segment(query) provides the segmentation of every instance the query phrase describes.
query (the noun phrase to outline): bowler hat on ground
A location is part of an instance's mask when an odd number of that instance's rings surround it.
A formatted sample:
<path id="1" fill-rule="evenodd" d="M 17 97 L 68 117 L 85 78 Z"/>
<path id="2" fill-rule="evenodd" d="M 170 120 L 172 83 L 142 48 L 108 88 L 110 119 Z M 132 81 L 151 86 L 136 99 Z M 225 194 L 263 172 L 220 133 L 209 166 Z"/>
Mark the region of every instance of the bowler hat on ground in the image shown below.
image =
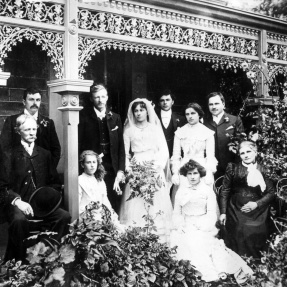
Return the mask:
<path id="1" fill-rule="evenodd" d="M 32 207 L 34 212 L 34 216 L 39 217 L 45 217 L 49 215 L 55 211 L 60 205 L 62 200 L 62 195 L 60 191 L 58 191 L 51 187 L 47 187 L 46 186 L 38 188 L 34 191 L 29 200 L 29 202 Z"/>

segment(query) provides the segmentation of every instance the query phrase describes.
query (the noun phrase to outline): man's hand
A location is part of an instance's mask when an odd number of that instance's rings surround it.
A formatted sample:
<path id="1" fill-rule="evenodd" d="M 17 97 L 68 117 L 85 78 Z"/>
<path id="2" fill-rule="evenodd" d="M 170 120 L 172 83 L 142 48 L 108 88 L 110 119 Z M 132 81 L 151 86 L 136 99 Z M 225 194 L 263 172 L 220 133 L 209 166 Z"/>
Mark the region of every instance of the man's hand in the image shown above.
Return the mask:
<path id="1" fill-rule="evenodd" d="M 219 221 L 221 225 L 225 225 L 226 221 L 226 214 L 221 214 L 219 218 Z"/>
<path id="2" fill-rule="evenodd" d="M 32 208 L 30 204 L 25 202 L 20 199 L 17 199 L 15 203 L 15 207 L 16 206 L 27 216 L 31 215 L 33 218 L 34 214 L 34 213 Z"/>
<path id="3" fill-rule="evenodd" d="M 118 195 L 121 195 L 122 194 L 122 190 L 120 188 L 119 183 L 123 181 L 124 179 L 124 174 L 123 172 L 119 170 L 117 173 L 117 175 L 115 179 L 114 185 L 113 186 L 113 190 L 115 190 Z"/>
<path id="4" fill-rule="evenodd" d="M 241 209 L 242 212 L 247 213 L 251 212 L 252 211 L 258 207 L 256 206 L 258 206 L 256 202 L 255 202 L 249 201 L 251 202 L 246 203 Z"/>

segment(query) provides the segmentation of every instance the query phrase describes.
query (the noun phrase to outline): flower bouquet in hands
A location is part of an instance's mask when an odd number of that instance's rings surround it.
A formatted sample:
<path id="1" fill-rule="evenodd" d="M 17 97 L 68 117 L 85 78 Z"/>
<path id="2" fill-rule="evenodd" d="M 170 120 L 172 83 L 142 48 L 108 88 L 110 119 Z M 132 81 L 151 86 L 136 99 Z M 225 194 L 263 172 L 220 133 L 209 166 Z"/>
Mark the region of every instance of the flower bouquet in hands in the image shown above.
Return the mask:
<path id="1" fill-rule="evenodd" d="M 162 186 L 162 182 L 160 176 L 156 170 L 155 166 L 153 161 L 146 161 L 139 163 L 133 158 L 130 163 L 130 171 L 126 175 L 126 180 L 130 186 L 130 197 L 126 200 L 130 200 L 136 197 L 140 197 L 144 199 L 149 204 L 153 205 L 153 201 L 155 192 Z"/>

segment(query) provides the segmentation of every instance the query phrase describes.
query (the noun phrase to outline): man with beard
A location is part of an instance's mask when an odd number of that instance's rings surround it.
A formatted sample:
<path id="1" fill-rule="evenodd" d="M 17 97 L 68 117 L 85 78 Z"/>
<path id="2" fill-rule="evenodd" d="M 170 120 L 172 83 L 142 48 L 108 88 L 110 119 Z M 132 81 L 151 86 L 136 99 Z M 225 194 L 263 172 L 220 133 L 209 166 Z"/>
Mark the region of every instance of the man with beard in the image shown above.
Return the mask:
<path id="1" fill-rule="evenodd" d="M 15 132 L 16 120 L 19 116 L 19 115 L 24 114 L 32 116 L 36 121 L 38 126 L 37 131 L 36 139 L 35 143 L 39 146 L 45 149 L 50 151 L 52 158 L 53 167 L 57 167 L 61 154 L 61 148 L 53 120 L 52 120 L 47 117 L 40 114 L 39 110 L 41 102 L 41 94 L 39 89 L 33 88 L 28 88 L 24 93 L 23 97 L 23 101 L 24 109 L 21 113 L 7 117 L 3 127 L 2 132 L 0 138 L 0 142 L 2 153 L 4 153 L 9 149 L 14 147 L 20 144 L 21 138 L 20 134 Z"/>
<path id="2" fill-rule="evenodd" d="M 218 161 L 217 170 L 215 174 L 215 179 L 225 174 L 226 167 L 229 162 L 234 162 L 236 155 L 231 150 L 230 152 L 228 144 L 230 141 L 230 136 L 235 136 L 237 132 L 244 132 L 244 128 L 240 117 L 235 116 L 228 114 L 224 111 L 225 107 L 225 100 L 222 94 L 218 92 L 212 92 L 207 97 L 208 105 L 210 113 L 204 120 L 204 125 L 215 132 L 214 136 L 215 138 L 215 156 Z"/>

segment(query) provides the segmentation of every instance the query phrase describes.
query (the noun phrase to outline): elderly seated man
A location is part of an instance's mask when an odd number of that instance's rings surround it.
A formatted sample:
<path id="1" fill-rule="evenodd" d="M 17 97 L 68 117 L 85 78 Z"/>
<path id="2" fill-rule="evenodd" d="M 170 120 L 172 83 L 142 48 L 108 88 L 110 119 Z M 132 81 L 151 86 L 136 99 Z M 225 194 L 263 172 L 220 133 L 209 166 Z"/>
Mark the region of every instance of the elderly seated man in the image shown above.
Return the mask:
<path id="1" fill-rule="evenodd" d="M 71 219 L 69 212 L 59 208 L 60 192 L 55 189 L 60 186 L 59 178 L 51 157 L 50 151 L 43 149 L 35 144 L 37 129 L 37 123 L 33 117 L 23 114 L 17 117 L 15 131 L 21 135 L 21 141 L 19 145 L 3 152 L 1 163 L 0 182 L 0 209 L 2 213 L 6 218 L 9 224 L 8 233 L 8 244 L 5 256 L 5 261 L 15 258 L 17 260 L 25 260 L 26 254 L 26 247 L 25 240 L 29 235 L 31 224 L 28 219 L 42 219 L 41 224 L 48 224 L 51 230 L 58 233 L 55 237 L 58 241 L 68 232 L 68 225 Z"/>

